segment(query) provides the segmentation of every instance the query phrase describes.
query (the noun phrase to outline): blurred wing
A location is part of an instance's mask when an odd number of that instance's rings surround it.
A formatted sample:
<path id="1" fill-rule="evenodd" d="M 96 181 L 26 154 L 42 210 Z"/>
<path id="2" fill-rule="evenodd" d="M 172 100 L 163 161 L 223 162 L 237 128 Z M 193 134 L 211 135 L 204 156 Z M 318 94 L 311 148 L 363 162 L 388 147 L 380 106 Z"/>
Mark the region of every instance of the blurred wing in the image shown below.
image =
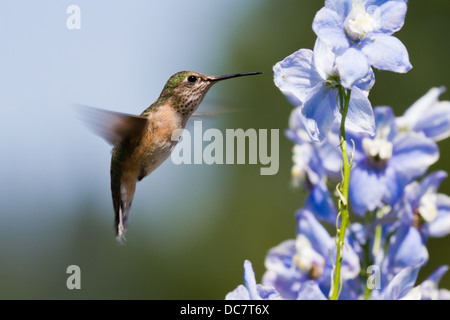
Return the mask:
<path id="1" fill-rule="evenodd" d="M 211 116 L 225 114 L 227 114 L 235 112 L 240 112 L 244 110 L 239 110 L 235 109 L 237 110 L 224 110 L 210 111 L 200 112 L 196 112 L 190 117 L 196 117 Z"/>
<path id="2" fill-rule="evenodd" d="M 249 109 L 242 105 L 219 99 L 209 98 L 207 97 L 205 102 L 202 104 L 206 104 L 210 106 L 214 106 L 213 110 L 200 112 L 196 112 L 190 117 L 199 120 L 197 119 L 207 118 L 211 116 L 226 115 L 232 113 L 247 111 Z"/>
<path id="3" fill-rule="evenodd" d="M 197 120 L 202 119 L 213 116 L 231 114 L 229 113 L 241 112 L 246 110 L 240 109 L 226 109 L 224 110 L 207 111 L 201 112 L 196 112 L 190 117 Z"/>
<path id="4" fill-rule="evenodd" d="M 140 137 L 147 124 L 147 118 L 145 117 L 110 111 L 95 108 L 83 105 L 76 105 L 76 108 L 81 119 L 91 131 L 98 135 L 114 146 L 118 145 L 125 140 L 133 139 L 135 137 Z"/>

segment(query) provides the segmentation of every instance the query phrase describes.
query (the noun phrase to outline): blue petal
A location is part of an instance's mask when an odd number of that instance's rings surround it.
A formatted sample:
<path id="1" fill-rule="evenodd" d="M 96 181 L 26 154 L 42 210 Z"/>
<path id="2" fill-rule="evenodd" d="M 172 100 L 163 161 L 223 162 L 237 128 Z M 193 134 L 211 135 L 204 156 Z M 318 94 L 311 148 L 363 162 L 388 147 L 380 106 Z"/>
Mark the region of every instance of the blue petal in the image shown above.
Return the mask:
<path id="1" fill-rule="evenodd" d="M 416 123 L 420 121 L 424 116 L 426 116 L 438 100 L 439 96 L 445 91 L 445 86 L 431 88 L 425 95 L 424 95 L 416 101 L 405 111 L 403 115 L 396 120 L 401 123 L 403 127 L 414 127 Z"/>
<path id="2" fill-rule="evenodd" d="M 245 299 L 243 300 L 272 300 L 281 298 L 279 294 L 274 287 L 270 286 L 264 286 L 256 283 L 255 276 L 252 266 L 251 262 L 245 259 L 244 266 L 244 281 L 245 287 L 240 286 L 232 292 L 227 295 L 226 298 L 228 300 Z"/>
<path id="3" fill-rule="evenodd" d="M 295 107 L 291 112 L 289 119 L 289 128 L 287 134 L 288 138 L 292 139 L 295 143 L 301 145 L 305 143 L 310 143 L 311 140 L 308 134 L 304 125 L 304 117 L 302 114 L 302 107 Z"/>
<path id="4" fill-rule="evenodd" d="M 391 1 L 395 1 L 407 3 L 409 1 L 407 0 L 365 0 L 366 6 L 367 7 L 371 6 L 375 6 L 379 7 L 385 3 Z"/>
<path id="5" fill-rule="evenodd" d="M 295 299 L 298 293 L 298 290 L 300 286 L 301 276 L 297 268 L 293 265 L 293 257 L 296 253 L 295 240 L 287 240 L 271 249 L 270 249 L 265 259 L 265 266 L 267 270 L 263 277 L 262 282 L 265 285 L 274 286 L 284 299 Z"/>
<path id="6" fill-rule="evenodd" d="M 427 279 L 420 284 L 420 288 L 422 293 L 422 300 L 433 300 L 437 298 L 439 298 L 435 296 L 439 294 L 438 289 L 438 285 L 441 279 L 448 270 L 450 268 L 446 265 L 443 265 L 435 270 Z"/>
<path id="7" fill-rule="evenodd" d="M 395 33 L 401 29 L 404 23 L 405 18 L 407 9 L 406 3 L 401 1 L 388 1 L 383 4 L 379 6 L 380 14 L 380 31 L 389 34 Z"/>
<path id="8" fill-rule="evenodd" d="M 434 237 L 444 237 L 450 233 L 450 197 L 446 195 L 442 194 L 438 194 L 436 203 L 438 211 L 438 214 L 435 220 L 428 224 L 427 232 L 429 236 Z"/>
<path id="9" fill-rule="evenodd" d="M 252 266 L 251 262 L 247 260 L 245 260 L 244 265 L 244 275 L 243 277 L 244 283 L 246 287 L 249 292 L 250 299 L 253 300 L 259 300 L 261 299 L 258 294 L 256 287 L 256 283 L 255 276 Z"/>
<path id="10" fill-rule="evenodd" d="M 414 214 L 414 210 L 418 207 L 420 199 L 420 187 L 418 181 L 414 181 L 407 185 L 404 190 L 404 194 L 401 200 L 396 205 L 394 208 L 394 211 L 404 224 L 409 225 L 413 225 Z"/>
<path id="11" fill-rule="evenodd" d="M 387 136 L 387 141 L 392 141 L 397 134 L 398 133 L 398 129 L 396 125 L 396 119 L 391 107 L 385 106 L 377 106 L 374 110 L 374 114 L 376 126 L 378 130 L 386 131 L 382 133 L 384 137 L 387 131 Z"/>
<path id="12" fill-rule="evenodd" d="M 436 103 L 434 107 L 430 109 L 424 114 L 422 116 L 413 128 L 413 130 L 419 132 L 423 132 L 426 136 L 431 138 L 435 141 L 439 141 L 449 137 L 450 135 L 450 102 L 446 101 Z"/>
<path id="13" fill-rule="evenodd" d="M 341 17 L 345 17 L 349 14 L 352 9 L 352 6 L 353 0 L 325 0 L 325 7 L 334 11 Z"/>
<path id="14" fill-rule="evenodd" d="M 313 59 L 315 67 L 322 79 L 326 80 L 329 76 L 337 73 L 335 64 L 336 56 L 332 51 L 332 47 L 328 45 L 324 42 L 317 38 L 314 47 L 313 53 L 314 57 Z"/>
<path id="15" fill-rule="evenodd" d="M 450 266 L 444 265 L 435 270 L 426 280 L 431 281 L 436 284 L 436 288 L 437 286 L 437 285 L 446 272 L 448 271 L 449 267 Z"/>
<path id="16" fill-rule="evenodd" d="M 389 265 L 395 273 L 396 270 L 410 266 L 419 261 L 428 261 L 428 252 L 422 242 L 422 238 L 418 230 L 414 226 L 401 225 L 391 240 L 392 242 L 388 250 Z"/>
<path id="17" fill-rule="evenodd" d="M 353 242 L 354 241 L 361 245 L 365 245 L 365 244 L 367 240 L 367 231 L 366 226 L 360 223 L 356 222 L 355 222 L 351 224 L 350 229 L 351 238 L 350 236 L 349 240 Z"/>
<path id="18" fill-rule="evenodd" d="M 339 128 L 339 124 L 335 121 L 324 143 L 320 145 L 318 149 L 319 157 L 321 158 L 323 167 L 325 168 L 328 179 L 337 181 L 341 179 L 341 172 L 340 174 L 342 155 L 339 146 L 339 133 L 338 135 Z"/>
<path id="19" fill-rule="evenodd" d="M 326 83 L 322 83 L 317 85 L 316 85 L 305 100 L 302 110 L 302 113 L 305 117 L 305 126 L 310 137 L 314 141 L 323 141 L 330 130 L 338 112 L 336 103 L 337 91 L 336 89 L 328 88 Z"/>
<path id="20" fill-rule="evenodd" d="M 304 208 L 309 210 L 315 214 L 318 218 L 331 224 L 335 224 L 337 213 L 333 199 L 330 194 L 328 188 L 325 183 L 322 181 L 314 187 L 306 198 Z"/>
<path id="21" fill-rule="evenodd" d="M 402 196 L 405 186 L 412 180 L 402 172 L 400 172 L 392 166 L 388 164 L 384 172 L 383 181 L 386 187 L 386 192 L 384 195 L 383 199 L 387 204 L 392 206 Z"/>
<path id="22" fill-rule="evenodd" d="M 305 282 L 301 285 L 297 299 L 298 300 L 327 300 L 327 299 L 320 289 L 317 283 L 317 282 L 311 280 L 306 282 Z"/>
<path id="23" fill-rule="evenodd" d="M 340 55 L 336 57 L 336 63 L 338 70 L 342 86 L 346 88 L 350 88 L 358 81 L 362 79 L 366 76 L 369 71 L 370 66 L 365 55 L 360 51 L 355 48 L 351 47 L 346 50 Z"/>
<path id="24" fill-rule="evenodd" d="M 332 47 L 337 52 L 341 52 L 349 47 L 349 41 L 347 36 L 345 33 L 343 25 L 343 18 L 341 17 L 334 11 L 325 7 L 318 11 L 314 19 L 312 27 L 317 36 L 328 45 Z"/>
<path id="25" fill-rule="evenodd" d="M 274 75 L 274 81 L 277 86 L 293 105 L 300 106 L 313 87 L 318 83 L 322 81 L 315 68 L 312 62 L 313 58 L 313 52 L 308 49 L 300 49 L 279 62 L 273 67 Z"/>
<path id="26" fill-rule="evenodd" d="M 433 193 L 436 193 L 443 179 L 444 179 L 448 176 L 446 172 L 442 170 L 438 170 L 428 175 L 421 181 L 420 186 L 421 192 L 420 197 L 424 195 L 426 191 L 430 191 L 430 187 Z"/>
<path id="27" fill-rule="evenodd" d="M 389 283 L 387 287 L 383 291 L 381 298 L 384 300 L 396 300 L 401 298 L 407 294 L 414 286 L 420 269 L 423 263 L 422 262 L 418 262 L 413 265 L 405 268 L 395 275 L 393 279 Z"/>
<path id="28" fill-rule="evenodd" d="M 292 269 L 292 257 L 296 254 L 295 241 L 291 239 L 284 241 L 280 244 L 275 247 L 271 248 L 268 253 L 265 260 L 265 266 L 267 270 L 275 269 L 276 270 L 286 269 L 287 270 Z"/>
<path id="29" fill-rule="evenodd" d="M 415 178 L 425 173 L 429 166 L 436 162 L 439 157 L 439 151 L 438 147 L 434 141 L 426 137 L 422 134 L 411 132 L 400 132 L 395 138 L 393 142 L 393 156 L 389 162 L 395 169 L 411 179 Z"/>
<path id="30" fill-rule="evenodd" d="M 372 68 L 369 68 L 369 72 L 361 79 L 354 84 L 354 86 L 366 92 L 366 95 L 368 95 L 368 93 L 371 89 L 375 83 L 375 76 Z"/>
<path id="31" fill-rule="evenodd" d="M 431 88 L 425 95 L 424 95 L 411 105 L 402 116 L 397 118 L 397 124 L 404 130 L 412 130 L 418 132 L 423 132 L 426 136 L 431 138 L 436 141 L 442 140 L 450 136 L 450 101 L 437 102 L 439 97 L 445 90 L 445 86 Z"/>
<path id="32" fill-rule="evenodd" d="M 304 148 L 304 152 L 301 153 L 304 159 L 308 164 L 309 169 L 306 169 L 308 173 L 310 181 L 314 186 L 313 187 L 319 184 L 324 184 L 323 180 L 325 179 L 326 173 L 324 166 L 323 168 L 322 160 L 319 156 L 318 151 L 315 144 L 309 143 L 308 147 Z M 317 177 L 314 180 L 313 176 Z"/>
<path id="33" fill-rule="evenodd" d="M 351 92 L 349 106 L 345 125 L 347 129 L 357 132 L 365 132 L 373 136 L 375 135 L 375 122 L 373 110 L 369 100 L 363 92 L 358 87 L 354 87 Z"/>
<path id="34" fill-rule="evenodd" d="M 276 300 L 281 299 L 281 296 L 280 295 L 274 287 L 270 286 L 265 286 L 258 284 L 257 283 L 256 289 L 257 287 L 258 295 L 264 300 Z"/>
<path id="35" fill-rule="evenodd" d="M 363 163 L 358 163 L 352 170 L 350 176 L 350 188 L 349 192 L 350 202 L 355 213 L 361 216 L 367 211 L 370 211 L 374 210 L 381 205 L 382 198 L 387 192 L 386 186 L 380 174 Z"/>
<path id="36" fill-rule="evenodd" d="M 303 209 L 297 211 L 298 229 L 298 234 L 302 234 L 306 236 L 310 242 L 314 250 L 320 254 L 325 257 L 329 257 L 329 250 L 333 243 L 333 239 L 329 235 L 325 228 L 321 225 L 310 211 Z"/>
<path id="37" fill-rule="evenodd" d="M 243 285 L 239 285 L 236 289 L 230 292 L 226 295 L 225 300 L 250 300 L 249 292 L 248 292 L 247 288 Z"/>
<path id="38" fill-rule="evenodd" d="M 280 299 L 286 299 L 293 300 L 297 298 L 299 287 L 300 289 L 301 283 L 305 280 L 300 280 L 299 277 L 288 277 L 283 273 L 278 270 L 267 270 L 263 277 L 262 282 L 266 285 L 270 286 L 275 287 L 276 291 L 280 294 Z M 298 269 L 292 269 L 298 273 Z"/>
<path id="39" fill-rule="evenodd" d="M 383 169 L 373 168 L 367 158 L 363 158 L 358 161 L 354 161 L 354 167 L 350 175 L 350 188 L 349 192 L 350 202 L 356 214 L 362 216 L 365 212 L 374 210 L 381 207 L 385 203 L 392 205 L 399 199 L 402 194 L 404 188 L 409 181 L 405 176 L 390 165 Z"/>
<path id="40" fill-rule="evenodd" d="M 409 56 L 406 48 L 400 40 L 392 36 L 381 34 L 374 34 L 371 38 L 364 41 L 361 48 L 368 59 L 369 64 L 376 68 L 400 73 L 405 73 L 413 67 L 409 61 Z"/>

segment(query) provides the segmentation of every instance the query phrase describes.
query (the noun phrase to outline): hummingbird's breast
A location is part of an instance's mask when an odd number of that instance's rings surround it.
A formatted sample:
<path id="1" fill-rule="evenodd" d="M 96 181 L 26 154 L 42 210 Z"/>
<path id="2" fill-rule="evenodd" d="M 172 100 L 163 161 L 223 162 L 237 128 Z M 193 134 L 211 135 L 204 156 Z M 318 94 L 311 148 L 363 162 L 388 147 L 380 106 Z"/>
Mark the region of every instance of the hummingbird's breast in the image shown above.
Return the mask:
<path id="1" fill-rule="evenodd" d="M 172 138 L 172 134 L 179 129 L 183 129 L 184 125 L 181 117 L 174 108 L 168 105 L 160 105 L 158 109 L 148 114 L 148 127 L 140 143 L 134 153 L 137 163 L 140 163 L 140 170 L 138 180 L 140 180 L 149 174 L 161 165 L 170 155 L 179 140 Z"/>

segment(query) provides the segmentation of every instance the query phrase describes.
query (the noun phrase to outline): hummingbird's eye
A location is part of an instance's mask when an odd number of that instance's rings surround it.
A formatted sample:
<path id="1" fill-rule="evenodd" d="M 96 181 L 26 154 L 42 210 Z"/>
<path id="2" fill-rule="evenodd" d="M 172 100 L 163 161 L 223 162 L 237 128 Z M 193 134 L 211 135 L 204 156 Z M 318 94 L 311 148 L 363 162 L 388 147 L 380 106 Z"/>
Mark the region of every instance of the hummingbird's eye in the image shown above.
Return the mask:
<path id="1" fill-rule="evenodd" d="M 195 83 L 197 81 L 197 77 L 192 75 L 187 78 L 188 82 L 193 83 Z"/>

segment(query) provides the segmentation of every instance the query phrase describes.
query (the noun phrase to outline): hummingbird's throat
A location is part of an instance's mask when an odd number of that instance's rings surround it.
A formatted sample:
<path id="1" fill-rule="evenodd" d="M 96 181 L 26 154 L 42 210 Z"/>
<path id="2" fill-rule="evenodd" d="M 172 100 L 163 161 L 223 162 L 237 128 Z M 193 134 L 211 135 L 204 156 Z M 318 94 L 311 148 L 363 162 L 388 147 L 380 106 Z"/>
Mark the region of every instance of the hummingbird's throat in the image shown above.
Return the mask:
<path id="1" fill-rule="evenodd" d="M 205 95 L 198 92 L 190 92 L 189 94 L 179 95 L 173 97 L 173 101 L 171 103 L 172 107 L 177 111 L 177 113 L 184 117 L 188 117 L 194 113 L 202 101 L 204 96 Z"/>

